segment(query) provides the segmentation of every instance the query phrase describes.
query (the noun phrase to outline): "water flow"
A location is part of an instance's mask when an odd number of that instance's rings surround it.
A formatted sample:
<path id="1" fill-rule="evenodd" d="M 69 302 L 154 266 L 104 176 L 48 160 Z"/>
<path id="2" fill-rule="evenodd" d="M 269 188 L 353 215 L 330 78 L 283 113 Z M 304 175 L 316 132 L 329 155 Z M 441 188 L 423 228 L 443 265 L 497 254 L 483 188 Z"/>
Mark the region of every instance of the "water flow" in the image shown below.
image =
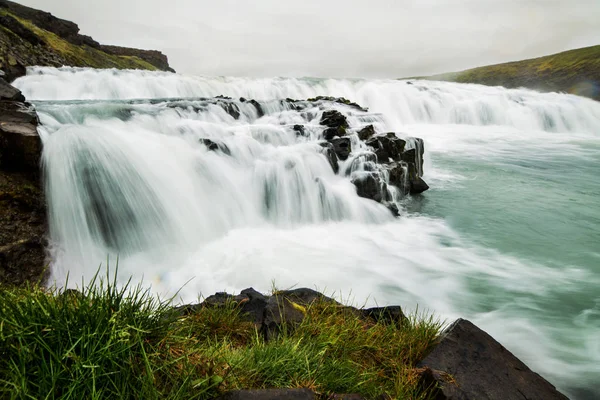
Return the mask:
<path id="1" fill-rule="evenodd" d="M 600 206 L 600 103 L 574 96 L 435 82 L 376 81 L 358 80 L 207 78 L 135 71 L 33 68 L 15 84 L 35 103 L 41 118 L 53 259 L 53 276 L 60 284 L 69 272 L 72 282 L 95 273 L 99 265 L 119 255 L 121 278 L 145 279 L 157 293 L 166 294 L 181 288 L 181 302 L 222 290 L 237 291 L 249 286 L 268 292 L 273 279 L 279 287 L 308 286 L 347 297 L 351 292 L 357 303 L 401 304 L 408 308 L 429 309 L 444 318 L 466 317 L 473 320 L 574 399 L 593 399 L 596 393 L 595 379 L 600 375 L 600 300 L 596 289 L 600 283 Z M 401 189 L 390 188 L 389 196 L 404 214 L 398 220 L 381 204 L 358 197 L 352 179 L 377 170 L 386 182 L 386 171 L 379 171 L 373 153 L 355 133 L 371 123 L 377 132 L 395 131 L 407 139 L 407 147 L 419 150 L 424 143 L 406 138 L 413 135 L 425 139 L 425 158 L 416 165 L 432 188 L 422 196 L 404 197 Z M 318 124 L 324 109 L 335 108 L 349 117 L 352 154 L 335 173 L 320 142 L 324 129 Z M 292 102 L 285 98 L 304 99 L 318 95 L 343 96 L 369 108 L 369 112 L 333 102 Z M 224 94 L 234 99 L 212 98 Z"/>

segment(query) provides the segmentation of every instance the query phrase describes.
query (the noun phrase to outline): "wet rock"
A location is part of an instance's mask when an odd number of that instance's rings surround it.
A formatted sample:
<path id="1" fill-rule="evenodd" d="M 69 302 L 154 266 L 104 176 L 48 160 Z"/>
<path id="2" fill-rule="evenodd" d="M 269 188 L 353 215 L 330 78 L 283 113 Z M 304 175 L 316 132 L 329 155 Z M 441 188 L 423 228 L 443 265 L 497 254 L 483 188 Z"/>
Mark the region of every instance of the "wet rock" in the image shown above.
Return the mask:
<path id="1" fill-rule="evenodd" d="M 323 142 L 319 144 L 321 146 L 323 150 L 322 151 L 328 160 L 331 166 L 333 171 L 337 174 L 339 171 L 339 167 L 338 158 L 335 151 L 334 147 L 331 143 L 327 142 Z"/>
<path id="2" fill-rule="evenodd" d="M 297 136 L 307 136 L 305 126 L 303 125 L 295 124 L 292 129 L 295 131 Z"/>
<path id="3" fill-rule="evenodd" d="M 240 390 L 229 392 L 215 399 L 216 400 L 279 400 L 283 399 L 292 400 L 313 400 L 317 398 L 314 392 L 308 389 L 302 389 L 268 389 L 246 390 Z"/>
<path id="4" fill-rule="evenodd" d="M 205 138 L 200 138 L 199 142 L 205 145 L 209 150 L 214 151 L 220 151 L 227 155 L 231 155 L 231 153 L 229 147 L 223 143 L 218 143 L 213 141 L 213 140 Z"/>
<path id="5" fill-rule="evenodd" d="M 357 134 L 360 140 L 365 141 L 371 138 L 371 137 L 375 135 L 374 125 L 368 125 L 357 132 Z"/>
<path id="6" fill-rule="evenodd" d="M 326 126 L 332 128 L 348 128 L 349 126 L 347 119 L 343 114 L 336 110 L 329 110 L 324 112 L 320 121 L 320 125 Z"/>
<path id="7" fill-rule="evenodd" d="M 403 194 L 407 194 L 410 190 L 410 184 L 408 180 L 408 168 L 406 163 L 401 163 L 395 162 L 386 166 L 389 178 L 389 183 L 394 186 L 395 186 L 401 190 Z"/>
<path id="8" fill-rule="evenodd" d="M 329 141 L 336 137 L 341 137 L 346 136 L 347 132 L 346 128 L 345 128 L 341 126 L 340 127 L 334 128 L 328 128 L 323 131 L 323 137 L 324 139 Z"/>
<path id="9" fill-rule="evenodd" d="M 6 100 L 11 101 L 24 102 L 25 98 L 20 91 L 11 85 L 7 83 L 4 79 L 0 78 L 0 100 Z M 0 116 L 2 112 L 0 109 Z"/>
<path id="10" fill-rule="evenodd" d="M 557 391 L 555 387 L 528 367 L 489 335 L 467 320 L 459 319 L 452 324 L 443 334 L 439 343 L 427 357 L 417 365 L 423 369 L 421 381 L 422 386 L 427 387 L 438 386 L 435 399 L 470 400 L 482 399 L 495 400 L 521 400 L 525 399 L 566 400 L 566 396 Z"/>
<path id="11" fill-rule="evenodd" d="M 428 190 L 429 188 L 428 184 L 420 177 L 417 177 L 416 180 L 412 180 L 410 183 L 410 193 L 413 194 L 419 194 L 424 192 Z"/>
<path id="12" fill-rule="evenodd" d="M 251 104 L 255 107 L 255 108 L 257 111 L 258 118 L 264 117 L 265 113 L 262 107 L 259 102 L 253 99 L 249 101 L 247 102 Z"/>
<path id="13" fill-rule="evenodd" d="M 390 159 L 398 162 L 401 158 L 401 154 L 404 150 L 406 143 L 403 139 L 397 138 L 394 133 L 390 132 L 383 135 L 378 135 L 370 139 L 365 143 L 369 146 L 372 147 L 378 159 L 378 163 L 387 163 Z"/>
<path id="14" fill-rule="evenodd" d="M 218 104 L 225 112 L 235 119 L 239 119 L 240 115 L 240 110 L 237 104 L 231 102 L 227 102 L 219 101 Z M 224 97 L 218 97 L 216 98 L 220 98 L 224 99 Z"/>
<path id="15" fill-rule="evenodd" d="M 341 97 L 338 98 L 330 96 L 316 96 L 318 97 L 306 99 L 310 102 L 327 101 L 334 102 L 336 103 L 345 105 L 356 109 L 360 111 L 366 112 L 369 110 L 368 109 L 361 106 L 356 103 L 349 100 L 345 98 Z"/>
<path id="16" fill-rule="evenodd" d="M 345 137 L 341 138 L 335 138 L 330 141 L 336 154 L 340 160 L 345 161 L 348 157 L 351 151 L 351 142 L 350 138 Z"/>
<path id="17" fill-rule="evenodd" d="M 362 173 L 355 173 L 352 179 L 352 183 L 356 186 L 358 196 L 380 202 L 382 202 L 386 197 L 387 188 L 385 183 L 381 181 L 380 176 L 377 172 L 366 172 Z"/>

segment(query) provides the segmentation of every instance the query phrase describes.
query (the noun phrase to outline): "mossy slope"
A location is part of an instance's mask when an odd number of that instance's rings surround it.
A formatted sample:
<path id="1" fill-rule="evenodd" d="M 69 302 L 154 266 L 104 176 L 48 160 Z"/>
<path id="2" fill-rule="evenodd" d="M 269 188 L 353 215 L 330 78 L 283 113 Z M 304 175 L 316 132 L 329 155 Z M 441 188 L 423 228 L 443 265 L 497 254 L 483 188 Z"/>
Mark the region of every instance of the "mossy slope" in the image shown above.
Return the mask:
<path id="1" fill-rule="evenodd" d="M 0 1 L 0 67 L 8 76 L 9 81 L 23 74 L 26 67 L 35 65 L 59 67 L 63 66 L 128 69 L 159 70 L 170 70 L 166 56 L 157 51 L 150 51 L 101 45 L 89 37 L 79 34 L 79 28 L 72 22 L 59 19 L 45 12 L 25 7 L 9 1 Z"/>
<path id="2" fill-rule="evenodd" d="M 546 92 L 563 92 L 575 94 L 591 98 L 600 101 L 600 45 L 558 53 L 543 57 L 476 68 L 458 72 L 442 74 L 428 77 L 422 79 L 450 81 L 461 83 L 474 83 L 492 86 L 503 86 L 509 88 L 523 87 Z"/>

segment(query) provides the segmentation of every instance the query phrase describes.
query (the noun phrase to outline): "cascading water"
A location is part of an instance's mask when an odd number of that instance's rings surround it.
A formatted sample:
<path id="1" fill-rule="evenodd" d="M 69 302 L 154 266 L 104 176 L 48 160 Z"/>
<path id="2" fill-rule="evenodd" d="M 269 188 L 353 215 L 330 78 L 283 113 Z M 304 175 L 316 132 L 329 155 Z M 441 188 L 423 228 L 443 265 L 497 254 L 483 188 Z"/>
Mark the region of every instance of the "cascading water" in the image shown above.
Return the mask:
<path id="1" fill-rule="evenodd" d="M 69 273 L 71 283 L 94 274 L 100 264 L 118 257 L 121 278 L 145 279 L 161 295 L 181 289 L 182 302 L 222 290 L 236 291 L 249 286 L 268 291 L 273 280 L 279 287 L 309 286 L 347 297 L 351 291 L 357 302 L 370 301 L 429 309 L 444 318 L 466 317 L 473 320 L 574 399 L 595 398 L 595 380 L 600 374 L 600 298 L 596 292 L 600 279 L 600 208 L 597 202 L 600 191 L 600 103 L 574 96 L 425 81 L 209 78 L 160 73 L 62 68 L 33 68 L 15 83 L 36 106 L 41 118 L 53 261 L 53 276 L 60 285 Z M 406 185 L 389 186 L 391 171 L 382 170 L 357 132 L 370 124 L 378 132 L 396 131 L 404 138 L 412 136 L 425 139 L 426 157 L 416 162 L 417 173 L 422 173 L 432 189 L 423 196 L 404 196 Z M 336 109 L 348 117 L 351 155 L 334 170 L 320 141 L 324 128 L 318 124 L 325 109 Z M 376 173 L 389 201 L 402 210 L 398 219 L 383 205 L 358 196 L 352 181 Z M 370 110 L 327 101 L 292 101 L 321 95 L 345 97 Z M 406 146 L 419 156 L 422 143 L 408 138 Z"/>

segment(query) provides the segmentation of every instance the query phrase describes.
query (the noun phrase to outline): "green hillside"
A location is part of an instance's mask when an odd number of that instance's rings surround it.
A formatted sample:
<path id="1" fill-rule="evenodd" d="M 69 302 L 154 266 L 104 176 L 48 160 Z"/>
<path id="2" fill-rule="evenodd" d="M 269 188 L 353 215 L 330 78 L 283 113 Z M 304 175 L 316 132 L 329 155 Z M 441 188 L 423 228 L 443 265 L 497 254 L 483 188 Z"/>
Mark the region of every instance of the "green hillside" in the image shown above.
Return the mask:
<path id="1" fill-rule="evenodd" d="M 458 72 L 442 74 L 428 77 L 423 79 L 450 81 L 462 83 L 474 83 L 492 86 L 503 86 L 509 88 L 523 87 L 546 92 L 566 92 L 591 98 L 600 101 L 600 45 L 572 50 L 548 56 L 533 59 L 481 67 Z"/>

